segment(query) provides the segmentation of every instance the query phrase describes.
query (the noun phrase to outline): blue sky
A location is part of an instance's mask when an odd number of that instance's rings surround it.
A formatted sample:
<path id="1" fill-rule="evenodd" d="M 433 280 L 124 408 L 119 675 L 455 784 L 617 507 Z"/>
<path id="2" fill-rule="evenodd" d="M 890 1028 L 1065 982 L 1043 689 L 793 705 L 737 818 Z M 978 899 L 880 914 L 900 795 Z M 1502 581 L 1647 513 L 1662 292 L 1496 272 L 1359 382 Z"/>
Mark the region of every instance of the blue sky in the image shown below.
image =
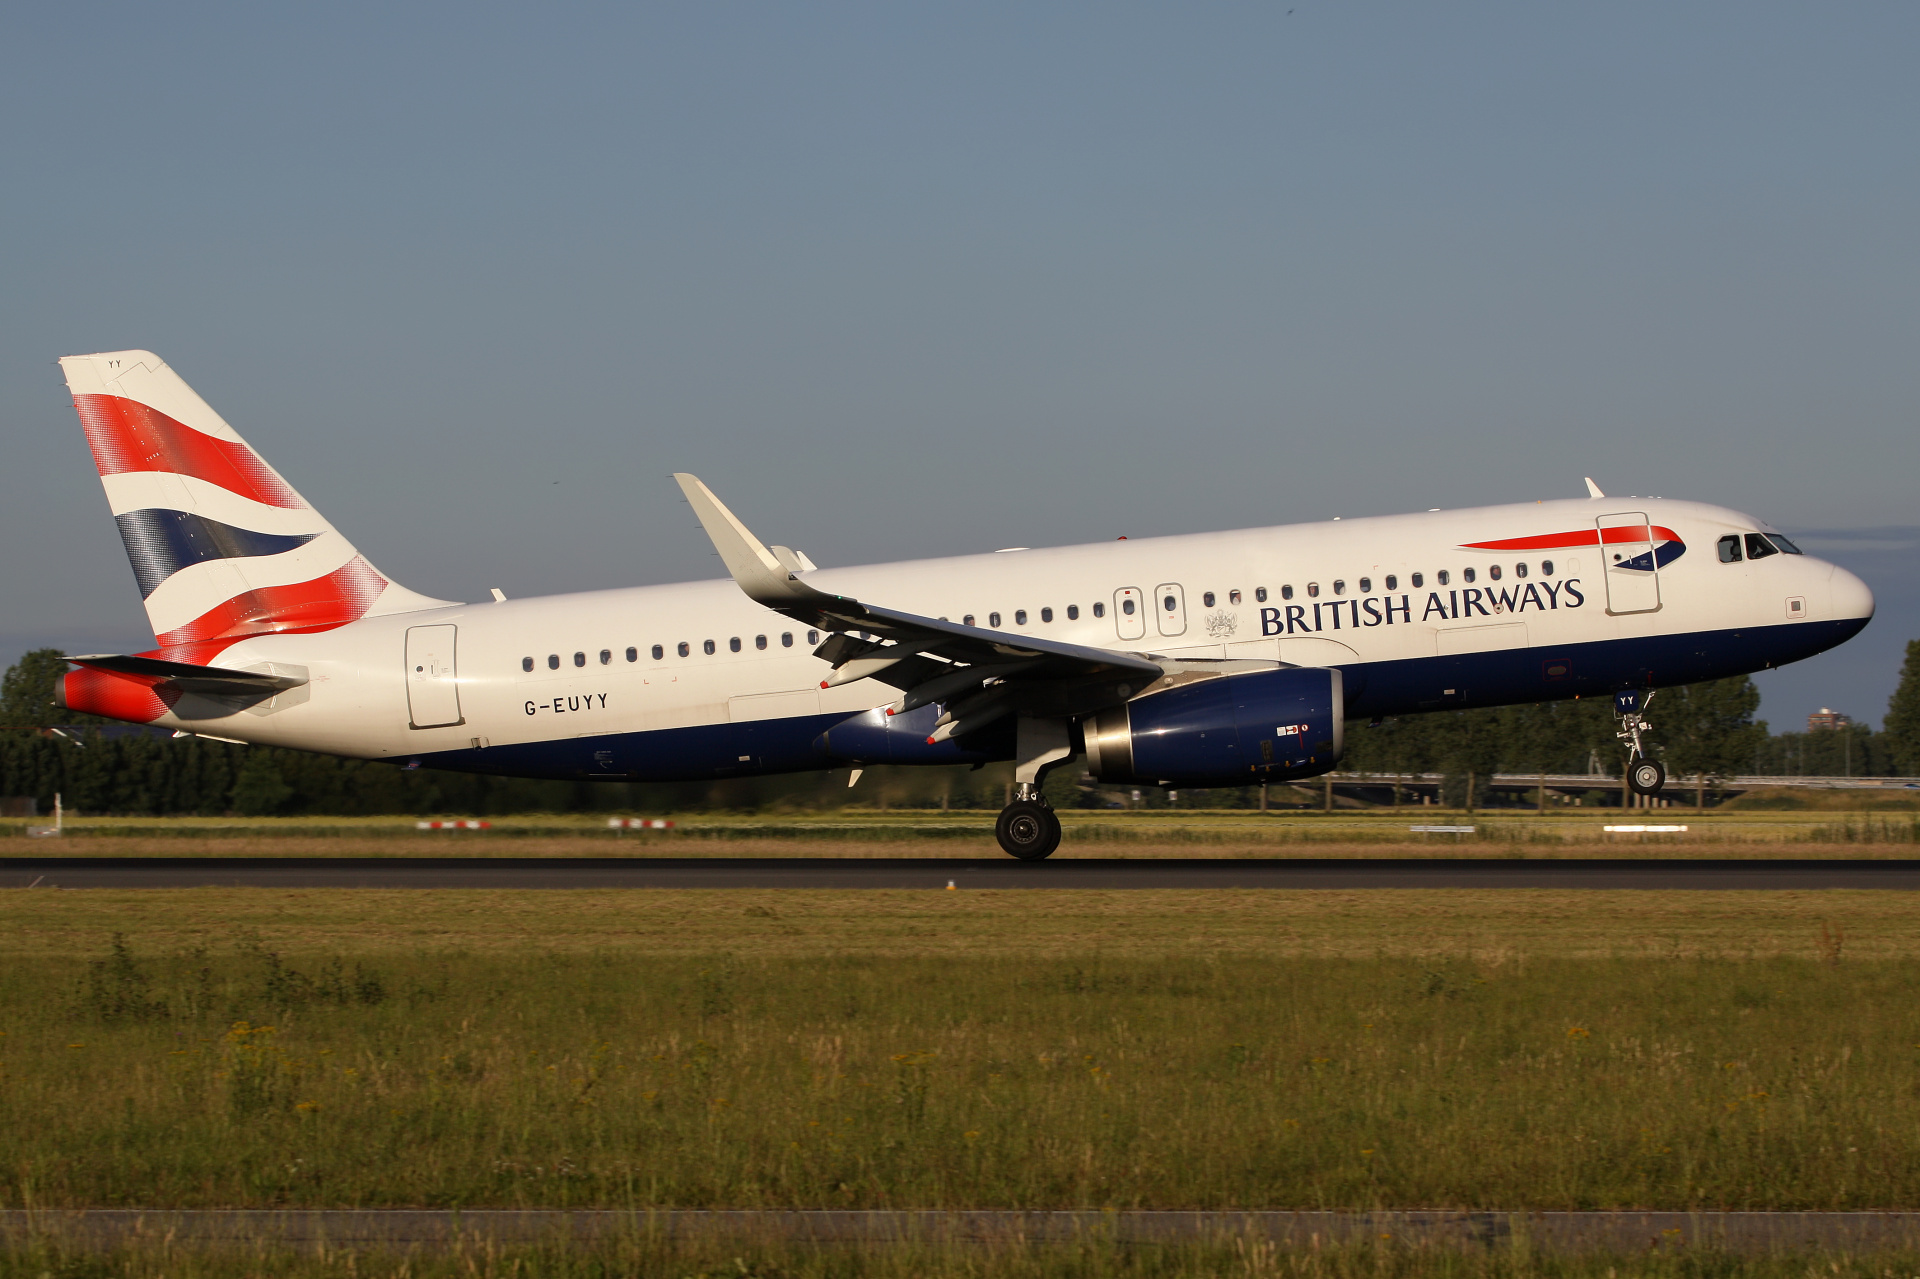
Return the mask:
<path id="1" fill-rule="evenodd" d="M 1913 491 L 1920 307 L 1920 9 L 1904 5 L 1215 5 L 155 6 L 10 6 L 0 21 L 0 430 L 1 648 L 143 644 L 139 603 L 52 359 L 62 353 L 142 346 L 159 351 L 382 567 L 413 588 L 454 599 L 676 580 L 719 571 L 667 475 L 698 471 L 762 533 L 835 563 L 1579 494 L 1586 473 L 1613 491 L 1716 500 L 1822 536 L 1880 590 L 1882 615 L 1856 644 L 1761 681 L 1777 726 L 1825 703 L 1877 720 L 1920 614 Z"/>

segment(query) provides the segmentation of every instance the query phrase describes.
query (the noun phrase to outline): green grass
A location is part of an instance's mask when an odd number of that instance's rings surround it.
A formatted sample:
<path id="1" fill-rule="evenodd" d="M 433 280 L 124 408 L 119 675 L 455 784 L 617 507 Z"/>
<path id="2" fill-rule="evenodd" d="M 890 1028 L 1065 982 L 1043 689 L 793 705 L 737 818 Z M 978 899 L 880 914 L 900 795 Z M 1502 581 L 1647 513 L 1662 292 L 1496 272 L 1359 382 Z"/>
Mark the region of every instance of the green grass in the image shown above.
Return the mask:
<path id="1" fill-rule="evenodd" d="M 362 1249 L 291 1252 L 262 1247 L 243 1250 L 199 1250 L 158 1242 L 97 1256 L 45 1244 L 0 1253 L 0 1276 L 45 1279 L 301 1279 L 350 1275 L 376 1279 L 611 1279 L 615 1276 L 667 1276 L 678 1279 L 1142 1279 L 1485 1279 L 1884 1279 L 1920 1272 L 1920 1256 L 1905 1252 L 1735 1257 L 1707 1250 L 1558 1256 L 1508 1248 L 1486 1251 L 1407 1249 L 1388 1244 L 1284 1250 L 1258 1240 L 1228 1239 L 1204 1243 L 1125 1245 L 1096 1241 L 1075 1244 L 985 1243 L 900 1243 L 858 1246 L 809 1246 L 746 1240 L 674 1242 L 641 1238 L 615 1244 L 494 1247 L 475 1243 L 444 1250 L 402 1252 Z"/>
<path id="2" fill-rule="evenodd" d="M 0 1204 L 29 1205 L 309 1206 L 1799 1208 L 1913 1207 L 1920 1202 L 1920 938 L 1909 898 L 1882 894 L 1649 894 L 247 893 L 13 893 L 0 908 Z"/>

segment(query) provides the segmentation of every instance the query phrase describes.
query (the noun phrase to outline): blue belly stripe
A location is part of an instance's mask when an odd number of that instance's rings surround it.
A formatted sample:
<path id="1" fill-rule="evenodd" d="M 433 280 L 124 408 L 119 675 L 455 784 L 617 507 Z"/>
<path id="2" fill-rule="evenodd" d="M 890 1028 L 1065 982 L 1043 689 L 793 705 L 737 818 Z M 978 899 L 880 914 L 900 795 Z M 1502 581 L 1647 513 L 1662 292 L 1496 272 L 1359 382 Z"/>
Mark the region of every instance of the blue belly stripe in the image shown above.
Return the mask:
<path id="1" fill-rule="evenodd" d="M 1848 640 L 1868 623 L 1864 618 L 1679 634 L 1345 665 L 1348 721 L 1380 716 L 1603 696 L 1621 688 L 1670 687 L 1749 673 L 1813 656 Z M 828 754 L 820 735 L 856 717 L 842 713 L 565 739 L 422 754 L 411 758 L 424 767 L 532 778 L 657 782 L 687 781 L 823 770 L 846 765 Z M 957 744 L 954 764 L 1013 758 L 1013 733 L 988 731 Z"/>

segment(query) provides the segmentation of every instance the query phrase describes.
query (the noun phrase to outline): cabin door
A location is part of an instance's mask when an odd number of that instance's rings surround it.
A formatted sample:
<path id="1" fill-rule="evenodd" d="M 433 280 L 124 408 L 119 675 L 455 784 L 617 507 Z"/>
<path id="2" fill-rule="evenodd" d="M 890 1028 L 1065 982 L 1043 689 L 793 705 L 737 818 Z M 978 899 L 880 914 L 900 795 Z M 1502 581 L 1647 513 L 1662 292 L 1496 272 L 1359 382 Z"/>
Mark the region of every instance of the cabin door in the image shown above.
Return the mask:
<path id="1" fill-rule="evenodd" d="M 406 632 L 405 645 L 407 688 L 411 727 L 417 729 L 460 724 L 464 722 L 460 709 L 455 660 L 456 626 L 452 625 L 411 626 Z"/>
<path id="2" fill-rule="evenodd" d="M 1600 516 L 1596 522 L 1600 536 L 1600 553 L 1607 591 L 1607 612 L 1617 615 L 1657 611 L 1661 606 L 1659 578 L 1652 529 L 1646 513 L 1631 512 Z"/>
<path id="3" fill-rule="evenodd" d="M 1113 601 L 1114 619 L 1118 638 L 1125 640 L 1135 640 L 1143 638 L 1146 632 L 1146 602 L 1139 588 L 1122 588 L 1114 592 Z"/>

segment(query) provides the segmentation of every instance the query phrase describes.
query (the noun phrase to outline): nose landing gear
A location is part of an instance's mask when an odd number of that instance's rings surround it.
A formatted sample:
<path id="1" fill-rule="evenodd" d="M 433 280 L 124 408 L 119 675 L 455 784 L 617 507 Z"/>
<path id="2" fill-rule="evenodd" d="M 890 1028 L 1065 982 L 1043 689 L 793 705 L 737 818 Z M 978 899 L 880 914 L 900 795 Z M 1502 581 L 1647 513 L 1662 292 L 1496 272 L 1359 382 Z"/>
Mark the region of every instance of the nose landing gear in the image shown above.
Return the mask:
<path id="1" fill-rule="evenodd" d="M 1643 707 L 1651 701 L 1655 691 L 1649 689 L 1644 694 L 1631 690 L 1615 693 L 1615 713 L 1622 726 L 1616 736 L 1626 744 L 1628 752 L 1626 779 L 1628 789 L 1637 794 L 1648 796 L 1657 795 L 1663 787 L 1666 776 L 1664 764 L 1645 755 L 1641 738 L 1653 727 L 1643 714 Z"/>

